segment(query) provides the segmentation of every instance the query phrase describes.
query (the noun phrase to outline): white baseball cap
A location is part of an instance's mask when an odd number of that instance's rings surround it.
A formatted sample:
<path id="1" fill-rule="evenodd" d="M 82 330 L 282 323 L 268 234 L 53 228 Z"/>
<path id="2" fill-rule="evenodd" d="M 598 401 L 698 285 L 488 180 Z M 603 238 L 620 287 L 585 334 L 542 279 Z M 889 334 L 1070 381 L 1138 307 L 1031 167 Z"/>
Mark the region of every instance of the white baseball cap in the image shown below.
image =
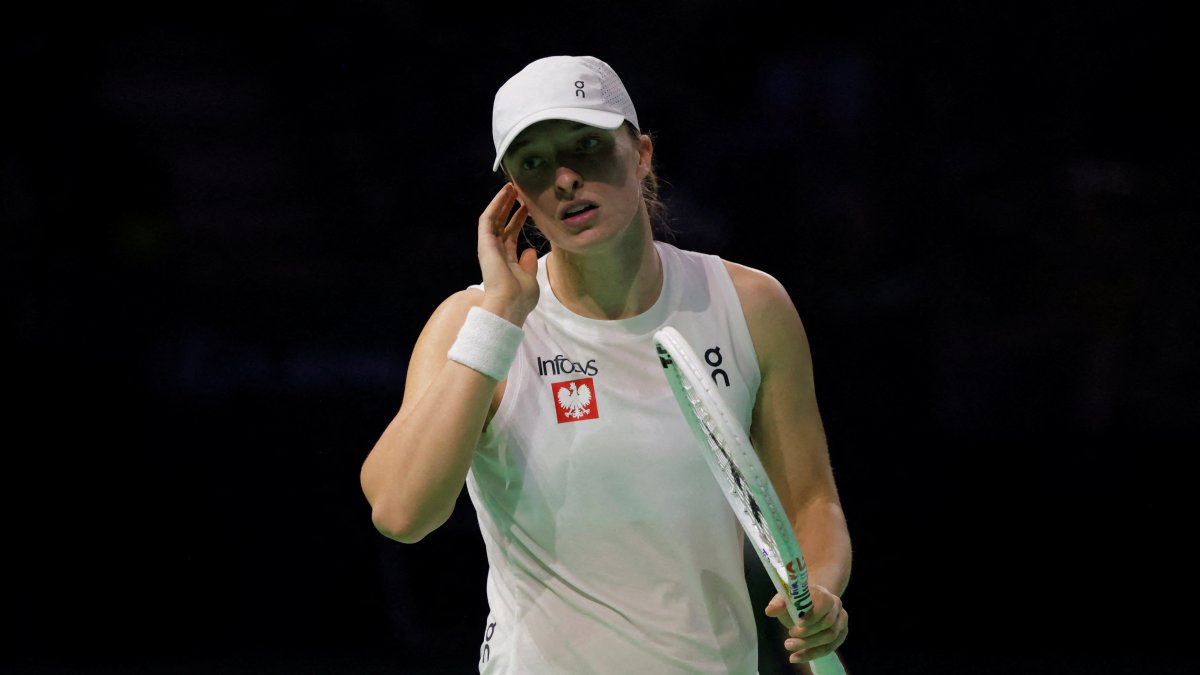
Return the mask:
<path id="1" fill-rule="evenodd" d="M 589 56 L 550 56 L 533 61 L 506 82 L 496 93 L 492 118 L 492 132 L 496 150 L 493 172 L 498 169 L 505 151 L 521 132 L 537 122 L 553 119 L 567 120 L 607 129 L 617 129 L 626 119 L 640 130 L 632 101 L 616 72 L 605 61 Z"/>

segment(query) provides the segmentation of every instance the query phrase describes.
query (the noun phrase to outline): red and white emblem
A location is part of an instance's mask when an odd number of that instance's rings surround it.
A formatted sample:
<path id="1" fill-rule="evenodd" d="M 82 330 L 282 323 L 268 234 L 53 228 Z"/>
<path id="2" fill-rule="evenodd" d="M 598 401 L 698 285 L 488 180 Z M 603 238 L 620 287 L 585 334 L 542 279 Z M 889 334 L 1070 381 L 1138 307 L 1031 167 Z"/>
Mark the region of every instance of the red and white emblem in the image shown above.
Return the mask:
<path id="1" fill-rule="evenodd" d="M 558 421 L 560 423 L 572 422 L 598 418 L 598 414 L 593 378 L 583 378 L 575 380 L 551 384 Z"/>

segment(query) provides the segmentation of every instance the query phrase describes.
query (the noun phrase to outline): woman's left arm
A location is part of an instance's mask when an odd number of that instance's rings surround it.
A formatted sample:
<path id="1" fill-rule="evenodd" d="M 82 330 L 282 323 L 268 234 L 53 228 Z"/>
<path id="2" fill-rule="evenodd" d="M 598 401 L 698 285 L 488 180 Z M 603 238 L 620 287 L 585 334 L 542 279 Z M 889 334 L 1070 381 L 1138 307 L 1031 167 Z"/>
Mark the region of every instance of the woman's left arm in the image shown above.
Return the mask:
<path id="1" fill-rule="evenodd" d="M 833 651 L 846 639 L 847 617 L 840 599 L 849 582 L 851 567 L 851 544 L 830 461 L 826 439 L 817 404 L 809 344 L 801 319 L 786 289 L 769 274 L 726 261 L 743 309 L 760 366 L 761 381 L 753 412 L 750 436 L 793 526 L 807 563 L 814 610 L 797 626 L 791 627 L 785 645 L 795 661 L 808 661 Z M 782 598 L 777 595 L 766 608 L 766 613 L 791 626 Z"/>

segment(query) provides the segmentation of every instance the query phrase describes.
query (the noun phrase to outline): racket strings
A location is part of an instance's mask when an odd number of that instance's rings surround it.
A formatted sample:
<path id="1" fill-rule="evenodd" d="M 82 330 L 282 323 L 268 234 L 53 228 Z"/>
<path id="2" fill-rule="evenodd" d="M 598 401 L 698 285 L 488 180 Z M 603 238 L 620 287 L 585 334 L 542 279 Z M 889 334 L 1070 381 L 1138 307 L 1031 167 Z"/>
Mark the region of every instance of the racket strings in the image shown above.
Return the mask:
<path id="1" fill-rule="evenodd" d="M 752 448 L 746 453 L 750 440 L 741 433 L 743 427 L 724 407 L 719 397 L 703 385 L 704 373 L 698 359 L 675 329 L 665 328 L 656 335 L 656 348 L 673 390 L 702 448 L 712 451 L 705 457 L 747 536 L 753 543 L 764 566 L 771 574 L 776 589 L 788 602 L 788 612 L 795 621 L 808 614 L 812 608 L 807 569 L 798 543 L 793 535 L 791 524 Z M 811 663 L 813 672 L 823 675 L 846 675 L 835 655 L 828 655 Z M 767 510 L 764 514 L 755 495 L 761 495 Z M 706 401 L 710 401 L 716 415 L 710 414 Z M 675 356 L 664 344 L 670 344 L 679 355 Z M 738 462 L 748 468 L 744 475 Z M 731 448 L 738 461 L 734 460 L 727 448 Z"/>
<path id="2" fill-rule="evenodd" d="M 728 454 L 726 448 L 727 444 L 719 424 L 714 420 L 701 399 L 685 379 L 681 379 L 682 388 L 697 420 L 707 434 L 708 444 L 723 475 L 727 477 L 728 487 L 740 504 L 744 513 L 752 517 L 757 535 L 756 546 L 768 560 L 782 578 L 786 578 L 786 564 L 782 557 L 777 544 L 769 528 L 764 521 L 762 511 L 752 493 L 747 489 L 744 477 Z"/>

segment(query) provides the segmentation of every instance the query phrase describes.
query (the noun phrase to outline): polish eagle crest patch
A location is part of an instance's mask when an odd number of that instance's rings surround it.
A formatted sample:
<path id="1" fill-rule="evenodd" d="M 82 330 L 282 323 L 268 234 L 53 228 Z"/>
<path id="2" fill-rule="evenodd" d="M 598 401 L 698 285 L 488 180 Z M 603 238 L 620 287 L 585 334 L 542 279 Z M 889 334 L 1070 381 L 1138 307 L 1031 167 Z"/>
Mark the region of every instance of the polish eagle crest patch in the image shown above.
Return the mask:
<path id="1" fill-rule="evenodd" d="M 595 387 L 592 377 L 551 384 L 557 417 L 559 424 L 598 418 L 598 412 Z"/>

